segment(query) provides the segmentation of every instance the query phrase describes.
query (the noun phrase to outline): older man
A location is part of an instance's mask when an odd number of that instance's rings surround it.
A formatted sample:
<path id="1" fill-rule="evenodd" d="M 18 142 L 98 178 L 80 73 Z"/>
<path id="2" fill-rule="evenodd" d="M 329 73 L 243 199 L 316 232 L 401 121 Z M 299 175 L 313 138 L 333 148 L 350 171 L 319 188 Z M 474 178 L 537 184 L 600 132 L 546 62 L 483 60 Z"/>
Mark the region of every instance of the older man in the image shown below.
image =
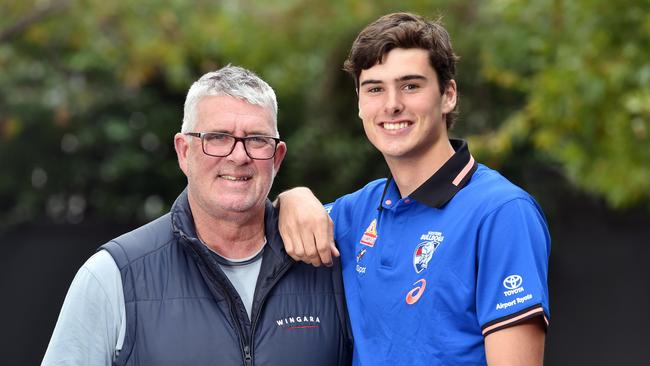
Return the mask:
<path id="1" fill-rule="evenodd" d="M 302 263 L 296 263 L 285 253 L 278 233 L 276 212 L 266 197 L 286 152 L 286 144 L 279 139 L 277 127 L 277 105 L 275 95 L 270 86 L 251 72 L 238 67 L 229 66 L 205 75 L 192 85 L 187 96 L 181 132 L 175 135 L 174 142 L 180 168 L 187 177 L 188 185 L 174 203 L 170 213 L 106 244 L 82 266 L 72 283 L 42 364 L 117 365 L 326 365 L 349 364 L 351 347 L 339 268 L 317 269 Z"/>

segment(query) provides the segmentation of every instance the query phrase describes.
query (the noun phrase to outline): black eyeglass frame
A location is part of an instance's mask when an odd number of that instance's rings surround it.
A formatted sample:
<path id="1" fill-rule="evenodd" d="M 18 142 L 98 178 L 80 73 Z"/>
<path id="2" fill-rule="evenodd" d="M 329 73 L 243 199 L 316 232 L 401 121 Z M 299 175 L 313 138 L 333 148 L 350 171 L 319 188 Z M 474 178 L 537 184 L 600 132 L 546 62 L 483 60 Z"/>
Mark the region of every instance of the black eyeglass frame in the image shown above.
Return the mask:
<path id="1" fill-rule="evenodd" d="M 263 135 L 253 135 L 242 137 L 238 137 L 227 133 L 215 132 L 187 132 L 183 134 L 186 135 L 202 139 L 201 140 L 202 149 L 203 153 L 209 156 L 216 157 L 225 157 L 229 156 L 233 152 L 237 142 L 241 141 L 245 151 L 248 157 L 254 160 L 267 160 L 272 159 L 275 155 L 277 151 L 278 146 L 282 139 L 276 137 Z M 205 137 L 210 135 L 220 135 L 230 137 L 234 139 L 234 142 L 230 150 L 227 154 L 223 155 L 219 155 L 211 154 L 207 153 L 205 146 Z M 275 142 L 273 153 L 270 157 L 266 158 L 255 158 L 249 153 L 247 148 L 246 141 L 255 138 L 261 138 L 268 138 L 274 140 Z"/>

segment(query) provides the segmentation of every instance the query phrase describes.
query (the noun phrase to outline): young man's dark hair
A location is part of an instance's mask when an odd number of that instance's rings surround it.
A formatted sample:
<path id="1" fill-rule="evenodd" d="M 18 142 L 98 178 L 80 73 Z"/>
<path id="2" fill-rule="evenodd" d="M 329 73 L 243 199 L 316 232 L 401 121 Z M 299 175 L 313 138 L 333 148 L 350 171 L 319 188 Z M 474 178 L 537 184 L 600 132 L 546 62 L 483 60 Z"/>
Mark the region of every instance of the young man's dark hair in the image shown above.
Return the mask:
<path id="1" fill-rule="evenodd" d="M 352 46 L 348 57 L 344 64 L 344 70 L 353 76 L 357 90 L 359 86 L 359 76 L 362 70 L 368 69 L 377 64 L 382 62 L 386 54 L 396 48 L 420 48 L 428 51 L 430 64 L 437 74 L 441 94 L 443 94 L 448 82 L 455 77 L 456 67 L 459 57 L 454 53 L 448 33 L 439 21 L 428 21 L 423 17 L 409 13 L 392 13 L 384 16 L 367 26 L 358 36 Z M 450 113 L 446 118 L 447 129 L 451 128 L 455 121 L 455 113 Z"/>

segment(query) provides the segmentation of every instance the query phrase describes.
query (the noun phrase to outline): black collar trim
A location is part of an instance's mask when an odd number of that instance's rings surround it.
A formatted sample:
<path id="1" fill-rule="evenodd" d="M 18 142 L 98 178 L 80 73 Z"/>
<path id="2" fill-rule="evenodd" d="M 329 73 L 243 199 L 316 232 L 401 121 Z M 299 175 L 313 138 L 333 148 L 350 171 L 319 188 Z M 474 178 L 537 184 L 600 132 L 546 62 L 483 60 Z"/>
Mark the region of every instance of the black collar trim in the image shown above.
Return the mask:
<path id="1" fill-rule="evenodd" d="M 450 139 L 450 142 L 456 153 L 426 181 L 413 192 L 410 197 L 422 203 L 434 208 L 441 208 L 447 203 L 467 184 L 477 168 L 477 164 L 469 151 L 468 145 L 466 141 L 457 139 Z M 379 209 L 381 209 L 388 186 L 393 179 L 389 175 L 380 202 Z"/>

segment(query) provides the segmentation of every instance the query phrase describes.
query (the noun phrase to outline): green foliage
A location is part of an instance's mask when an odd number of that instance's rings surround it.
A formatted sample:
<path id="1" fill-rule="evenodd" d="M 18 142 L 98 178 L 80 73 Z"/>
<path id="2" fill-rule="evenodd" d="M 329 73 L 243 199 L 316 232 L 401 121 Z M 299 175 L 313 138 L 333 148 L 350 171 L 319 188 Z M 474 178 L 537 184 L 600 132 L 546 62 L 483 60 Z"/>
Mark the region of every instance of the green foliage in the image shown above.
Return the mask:
<path id="1" fill-rule="evenodd" d="M 279 128 L 290 149 L 273 191 L 297 185 L 310 185 L 323 200 L 330 200 L 388 172 L 382 158 L 365 139 L 357 114 L 356 98 L 351 81 L 340 69 L 357 31 L 379 15 L 398 10 L 413 11 L 434 19 L 442 15 L 461 60 L 458 80 L 461 93 L 461 116 L 454 133 L 471 136 L 477 157 L 497 165 L 510 160 L 520 144 L 535 147 L 525 150 L 559 165 L 579 187 L 604 195 L 616 207 L 648 201 L 650 176 L 648 126 L 650 111 L 650 18 L 647 4 L 626 0 L 624 5 L 587 1 L 411 1 L 399 2 L 338 0 L 326 2 L 313 0 L 223 1 L 145 0 L 141 1 L 57 0 L 44 1 L 0 2 L 0 163 L 5 173 L 0 178 L 0 221 L 3 228 L 19 222 L 47 217 L 57 221 L 79 222 L 93 214 L 125 220 L 146 220 L 165 211 L 186 182 L 176 163 L 171 137 L 180 127 L 184 96 L 189 85 L 202 74 L 231 62 L 254 70 L 276 89 L 280 103 Z"/>
<path id="2" fill-rule="evenodd" d="M 650 195 L 650 61 L 650 3 L 630 0 L 613 3 L 589 0 L 538 2 L 514 1 L 490 1 L 482 18 L 490 32 L 486 32 L 486 47 L 482 48 L 483 73 L 497 85 L 526 93 L 526 102 L 510 116 L 496 133 L 477 138 L 482 147 L 495 155 L 498 160 L 506 159 L 515 141 L 528 141 L 540 152 L 560 163 L 565 174 L 579 187 L 604 196 L 611 205 L 621 207 L 649 201 Z"/>

